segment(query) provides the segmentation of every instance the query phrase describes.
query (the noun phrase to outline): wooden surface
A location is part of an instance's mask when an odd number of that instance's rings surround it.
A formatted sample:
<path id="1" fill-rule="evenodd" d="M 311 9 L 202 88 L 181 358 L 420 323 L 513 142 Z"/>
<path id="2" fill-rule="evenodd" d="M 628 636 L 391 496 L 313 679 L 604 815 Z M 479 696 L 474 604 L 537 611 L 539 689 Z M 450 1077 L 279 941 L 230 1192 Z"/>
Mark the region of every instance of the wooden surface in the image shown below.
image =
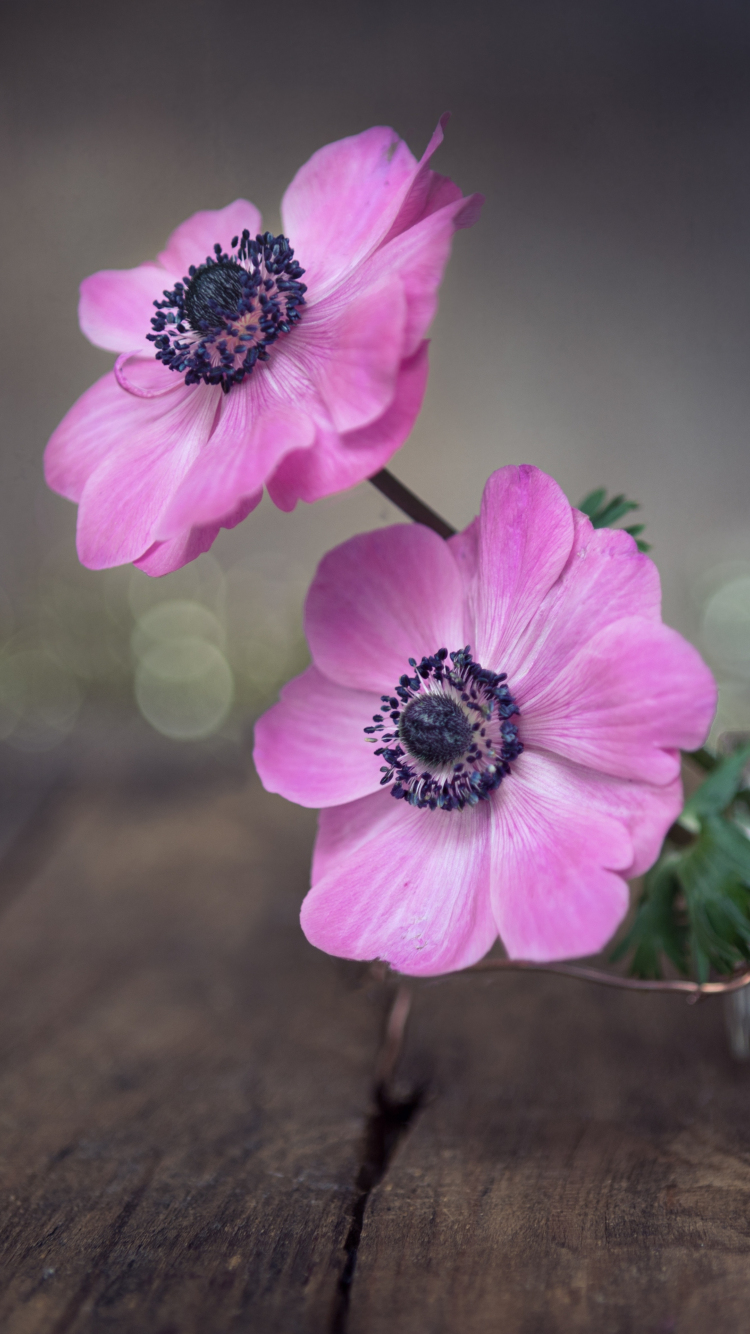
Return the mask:
<path id="1" fill-rule="evenodd" d="M 472 978 L 416 986 L 405 1045 L 393 1084 L 374 1101 L 377 1056 L 391 991 L 358 965 L 327 959 L 305 944 L 296 917 L 306 883 L 314 817 L 265 794 L 236 761 L 164 744 L 121 765 L 104 763 L 37 793 L 6 780 L 8 821 L 16 820 L 16 840 L 0 830 L 0 1328 L 4 1334 L 274 1334 L 468 1334 L 594 1331 L 605 1334 L 735 1334 L 750 1327 L 750 1069 L 732 1062 L 725 1041 L 721 1002 L 613 993 L 554 977 Z"/>

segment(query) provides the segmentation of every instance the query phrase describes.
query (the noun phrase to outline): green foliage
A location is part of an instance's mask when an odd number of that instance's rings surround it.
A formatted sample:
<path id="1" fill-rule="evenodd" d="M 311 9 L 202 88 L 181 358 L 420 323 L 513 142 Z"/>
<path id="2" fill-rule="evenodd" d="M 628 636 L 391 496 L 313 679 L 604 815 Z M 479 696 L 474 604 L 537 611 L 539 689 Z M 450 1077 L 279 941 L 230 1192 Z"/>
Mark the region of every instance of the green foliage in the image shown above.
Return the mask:
<path id="1" fill-rule="evenodd" d="M 595 528 L 611 527 L 627 514 L 640 508 L 638 503 L 627 499 L 624 495 L 617 495 L 608 500 L 606 488 L 598 488 L 590 493 L 579 503 L 578 508 L 589 517 Z M 645 524 L 633 524 L 625 529 L 636 541 L 639 550 L 644 552 L 650 550 L 650 545 L 640 539 L 640 535 L 644 530 Z"/>
<path id="2" fill-rule="evenodd" d="M 643 894 L 639 903 L 634 921 L 629 931 L 612 953 L 612 959 L 616 961 L 632 951 L 630 973 L 645 978 L 657 978 L 662 976 L 662 956 L 666 956 L 679 971 L 686 972 L 687 928 L 682 915 L 676 909 L 676 901 L 680 886 L 667 857 L 663 855 L 647 876 Z"/>
<path id="3" fill-rule="evenodd" d="M 712 969 L 726 975 L 750 958 L 750 794 L 744 788 L 744 772 L 750 761 L 750 743 L 718 761 L 704 751 L 696 752 L 695 759 L 710 773 L 686 804 L 678 822 L 668 833 L 661 856 L 645 879 L 644 890 L 631 928 L 611 957 L 619 958 L 632 953 L 630 971 L 640 977 L 661 977 L 665 956 L 681 973 L 693 975 L 700 983 L 707 980 Z"/>
<path id="4" fill-rule="evenodd" d="M 712 816 L 720 816 L 727 808 L 740 791 L 744 770 L 750 762 L 750 743 L 737 748 L 717 764 L 713 768 L 708 777 L 687 802 L 680 817 L 680 823 L 691 832 L 698 833 L 701 819 Z"/>

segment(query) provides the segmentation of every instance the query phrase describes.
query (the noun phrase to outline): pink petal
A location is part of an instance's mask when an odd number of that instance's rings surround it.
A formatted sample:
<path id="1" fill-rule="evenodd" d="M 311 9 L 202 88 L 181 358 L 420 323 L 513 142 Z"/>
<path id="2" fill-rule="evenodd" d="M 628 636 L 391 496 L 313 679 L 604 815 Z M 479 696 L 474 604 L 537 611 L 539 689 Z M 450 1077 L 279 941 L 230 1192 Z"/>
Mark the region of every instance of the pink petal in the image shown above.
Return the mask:
<path id="1" fill-rule="evenodd" d="M 602 782 L 607 786 L 607 800 L 613 815 L 619 806 L 633 842 L 633 861 L 623 874 L 628 880 L 644 874 L 657 860 L 667 831 L 679 816 L 683 806 L 683 787 L 680 775 L 671 782 L 661 786 L 649 784 L 624 782 L 604 778 Z"/>
<path id="2" fill-rule="evenodd" d="M 343 433 L 363 428 L 382 416 L 393 400 L 397 376 L 403 356 L 406 304 L 403 286 L 396 277 L 361 294 L 349 303 L 339 317 L 329 316 L 331 345 L 326 359 L 321 365 L 315 379 L 336 430 Z M 317 306 L 315 325 L 320 326 L 323 307 Z"/>
<path id="3" fill-rule="evenodd" d="M 112 421 L 120 421 L 126 438 L 130 429 L 138 429 L 144 410 L 137 399 L 132 399 L 119 386 L 112 372 L 108 372 L 84 393 L 68 412 L 54 432 L 47 445 L 44 457 L 45 478 L 51 489 L 73 501 L 79 501 L 87 480 L 106 457 L 111 447 Z"/>
<path id="4" fill-rule="evenodd" d="M 429 161 L 444 139 L 444 128 L 451 116 L 447 112 L 441 118 L 424 153 L 405 199 L 384 243 L 401 234 L 446 205 L 462 199 L 460 188 L 447 178 L 429 168 Z M 469 227 L 476 221 L 484 201 L 481 195 L 476 194 L 463 200 L 461 209 L 457 210 L 456 227 Z"/>
<path id="5" fill-rule="evenodd" d="M 401 524 L 356 536 L 329 552 L 321 561 L 308 594 L 305 612 L 306 632 L 314 663 L 332 680 L 355 689 L 375 691 L 378 695 L 391 692 L 402 674 L 411 672 L 407 660 L 435 653 L 442 646 L 450 651 L 465 644 L 461 580 L 452 556 L 442 539 L 429 529 L 416 524 Z"/>
<path id="6" fill-rule="evenodd" d="M 310 416 L 290 403 L 275 402 L 260 417 L 254 417 L 254 409 L 262 411 L 263 397 L 257 393 L 252 380 L 232 389 L 222 402 L 220 420 L 210 439 L 181 481 L 159 520 L 158 537 L 163 540 L 173 537 L 186 529 L 215 522 L 234 508 L 244 498 L 261 492 L 265 481 L 287 452 L 307 448 L 314 442 L 315 426 Z"/>
<path id="7" fill-rule="evenodd" d="M 470 641 L 476 659 L 485 667 L 504 672 L 509 651 L 524 631 L 566 564 L 573 541 L 573 521 L 571 507 L 557 483 L 534 466 L 506 466 L 492 474 L 484 488 L 479 527 L 479 563 L 474 597 L 475 629 Z"/>
<path id="8" fill-rule="evenodd" d="M 353 291 L 372 282 L 376 275 L 383 282 L 389 275 L 398 276 L 403 285 L 406 298 L 407 312 L 404 333 L 404 355 L 411 355 L 425 334 L 434 316 L 438 302 L 438 291 L 450 253 L 452 240 L 465 204 L 459 190 L 457 199 L 421 220 L 408 230 L 382 246 L 362 264 L 361 268 L 347 283 L 347 291 Z"/>
<path id="9" fill-rule="evenodd" d="M 634 864 L 633 843 L 624 823 L 610 813 L 604 800 L 599 807 L 576 800 L 580 793 L 566 784 L 567 774 L 547 758 L 524 752 L 494 798 L 491 840 L 492 878 L 492 902 L 499 932 L 509 956 L 541 962 L 596 953 L 606 944 L 628 909 L 629 897 L 624 876 Z"/>
<path id="10" fill-rule="evenodd" d="M 280 509 L 290 511 L 300 499 L 311 503 L 323 497 L 355 485 L 384 467 L 409 434 L 423 402 L 428 372 L 428 343 L 424 342 L 413 357 L 402 363 L 397 377 L 393 401 L 382 416 L 361 430 L 342 435 L 319 424 L 313 448 L 293 452 L 284 457 L 268 483 L 269 496 Z"/>
<path id="11" fill-rule="evenodd" d="M 383 792 L 321 812 L 319 842 L 326 844 L 326 851 L 316 858 L 316 870 L 325 865 L 325 873 L 315 883 L 302 904 L 301 925 L 311 943 L 333 955 L 358 959 L 382 958 L 404 974 L 429 975 L 465 967 L 486 953 L 497 935 L 489 904 L 489 808 L 486 803 L 470 811 L 446 813 L 417 810 Z"/>
<path id="12" fill-rule="evenodd" d="M 254 761 L 266 791 L 279 793 L 289 800 L 308 807 L 324 807 L 348 802 L 378 790 L 382 776 L 381 761 L 374 753 L 375 746 L 368 743 L 364 730 L 380 707 L 379 695 L 342 688 L 322 675 L 313 665 L 282 689 L 280 701 L 261 717 L 255 727 Z"/>
<path id="13" fill-rule="evenodd" d="M 318 820 L 318 830 L 312 857 L 311 881 L 314 885 L 331 873 L 335 872 L 342 861 L 353 860 L 360 850 L 371 840 L 391 830 L 395 801 L 388 791 L 379 790 L 375 793 L 340 805 L 336 808 L 322 808 Z"/>
<path id="14" fill-rule="evenodd" d="M 575 536 L 567 564 L 523 633 L 506 654 L 504 662 L 516 690 L 523 684 L 532 693 L 570 660 L 592 636 L 605 626 L 628 616 L 637 616 L 660 622 L 661 592 L 658 571 L 652 559 L 638 551 L 635 540 L 625 532 L 605 529 L 594 530 L 588 518 L 574 509 Z"/>
<path id="15" fill-rule="evenodd" d="M 683 801 L 682 781 L 680 776 L 663 785 L 618 778 L 572 763 L 559 757 L 527 750 L 528 761 L 523 762 L 535 772 L 543 762 L 545 782 L 552 784 L 563 800 L 581 810 L 613 817 L 625 827 L 633 846 L 633 861 L 621 872 L 626 880 L 640 875 L 650 868 L 658 857 L 666 832 L 681 812 Z"/>
<path id="16" fill-rule="evenodd" d="M 359 263 L 386 236 L 419 167 L 406 144 L 388 127 L 375 127 L 360 134 L 328 145 L 317 151 L 297 173 L 284 195 L 282 209 L 284 232 L 294 248 L 296 257 L 305 269 L 311 299 L 318 300 Z"/>
<path id="17" fill-rule="evenodd" d="M 104 568 L 137 560 L 152 546 L 165 503 L 210 435 L 222 390 L 201 385 L 156 399 L 138 399 L 121 391 L 124 406 L 100 426 L 108 441 L 107 455 L 87 481 L 80 498 L 77 539 L 80 562 L 91 568 Z"/>
<path id="18" fill-rule="evenodd" d="M 643 618 L 631 617 L 602 628 L 560 672 L 539 683 L 526 691 L 513 689 L 521 710 L 520 732 L 524 744 L 537 746 L 612 775 L 667 784 L 679 771 L 679 749 L 692 751 L 704 743 L 715 711 L 716 689 L 713 677 L 695 649 L 673 629 Z"/>
<path id="19" fill-rule="evenodd" d="M 132 563 L 152 577 L 160 577 L 189 563 L 211 547 L 222 528 L 231 529 L 243 521 L 258 505 L 262 498 L 262 490 L 242 499 L 232 512 L 222 517 L 220 521 L 201 527 L 193 527 L 170 540 L 154 543 L 143 556 Z"/>
<path id="20" fill-rule="evenodd" d="M 166 248 L 159 256 L 160 263 L 180 278 L 187 276 L 190 265 L 200 266 L 209 256 L 213 258 L 215 243 L 220 244 L 227 252 L 231 247 L 232 240 L 246 228 L 253 237 L 260 232 L 262 224 L 261 215 L 254 205 L 245 200 L 239 199 L 221 209 L 197 212 L 176 228 L 169 238 Z"/>
<path id="21" fill-rule="evenodd" d="M 150 319 L 155 315 L 154 301 L 163 299 L 164 290 L 173 288 L 175 277 L 159 265 L 148 263 L 129 270 L 110 270 L 100 271 L 84 279 L 80 286 L 79 321 L 82 332 L 94 345 L 116 352 L 148 351 L 153 359 L 153 345 L 147 341 L 147 335 L 153 332 Z"/>
<path id="22" fill-rule="evenodd" d="M 159 398 L 184 387 L 184 377 L 156 360 L 153 349 L 149 347 L 148 353 L 123 353 L 117 359 L 113 369 L 118 385 L 127 393 L 139 398 Z"/>

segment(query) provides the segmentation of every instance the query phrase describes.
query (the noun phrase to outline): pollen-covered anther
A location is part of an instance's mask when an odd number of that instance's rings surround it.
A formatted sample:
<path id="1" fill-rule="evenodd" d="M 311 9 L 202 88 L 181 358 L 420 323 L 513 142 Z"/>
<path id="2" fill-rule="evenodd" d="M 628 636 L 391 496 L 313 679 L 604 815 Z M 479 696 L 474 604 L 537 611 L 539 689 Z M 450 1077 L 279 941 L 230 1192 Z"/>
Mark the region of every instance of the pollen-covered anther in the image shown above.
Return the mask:
<path id="1" fill-rule="evenodd" d="M 520 713 L 506 683 L 506 674 L 491 672 L 473 661 L 469 646 L 449 654 L 445 648 L 419 662 L 409 659 L 413 675 L 403 674 L 392 695 L 382 695 L 383 712 L 373 716 L 373 723 L 364 729 L 372 743 L 383 742 L 374 753 L 383 758 L 381 786 L 392 784 L 392 795 L 417 807 L 453 811 L 488 799 L 510 772 L 511 763 L 523 750 L 516 725 L 510 720 Z"/>
<path id="2" fill-rule="evenodd" d="M 268 348 L 299 321 L 307 287 L 300 281 L 303 272 L 286 237 L 266 233 L 252 238 L 247 230 L 232 239 L 230 254 L 217 243 L 213 253 L 198 267 L 191 265 L 187 275 L 170 291 L 164 290 L 164 300 L 154 302 L 157 312 L 151 321 L 153 332 L 146 336 L 155 345 L 156 356 L 166 367 L 183 375 L 186 384 L 204 383 L 218 385 L 226 392 L 252 372 L 257 362 L 268 360 Z"/>

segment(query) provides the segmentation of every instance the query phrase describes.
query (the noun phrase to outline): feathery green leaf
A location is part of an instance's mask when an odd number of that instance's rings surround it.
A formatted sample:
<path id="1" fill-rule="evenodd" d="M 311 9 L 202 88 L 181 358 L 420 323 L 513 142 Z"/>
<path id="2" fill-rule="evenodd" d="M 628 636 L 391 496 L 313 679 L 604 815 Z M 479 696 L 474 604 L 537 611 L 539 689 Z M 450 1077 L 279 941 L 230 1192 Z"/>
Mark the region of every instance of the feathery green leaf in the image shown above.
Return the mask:
<path id="1" fill-rule="evenodd" d="M 615 496 L 608 500 L 606 488 L 597 488 L 591 492 L 579 503 L 578 508 L 589 517 L 595 528 L 611 527 L 627 514 L 640 508 L 639 503 L 629 500 L 622 494 Z M 644 530 L 645 524 L 636 524 L 623 530 L 635 538 L 639 551 L 649 551 L 651 545 L 641 540 L 639 536 Z"/>
<path id="2" fill-rule="evenodd" d="M 630 929 L 611 957 L 620 958 L 631 953 L 630 971 L 641 977 L 661 977 L 665 957 L 683 974 L 691 973 L 699 982 L 706 982 L 712 970 L 725 975 L 750 960 L 750 828 L 744 775 L 750 760 L 750 742 L 735 749 L 731 754 L 718 760 L 703 749 L 693 757 L 709 772 L 703 783 L 686 802 L 677 827 L 668 835 L 660 858 L 645 878 L 644 889 Z M 695 836 L 683 845 L 689 833 Z"/>

